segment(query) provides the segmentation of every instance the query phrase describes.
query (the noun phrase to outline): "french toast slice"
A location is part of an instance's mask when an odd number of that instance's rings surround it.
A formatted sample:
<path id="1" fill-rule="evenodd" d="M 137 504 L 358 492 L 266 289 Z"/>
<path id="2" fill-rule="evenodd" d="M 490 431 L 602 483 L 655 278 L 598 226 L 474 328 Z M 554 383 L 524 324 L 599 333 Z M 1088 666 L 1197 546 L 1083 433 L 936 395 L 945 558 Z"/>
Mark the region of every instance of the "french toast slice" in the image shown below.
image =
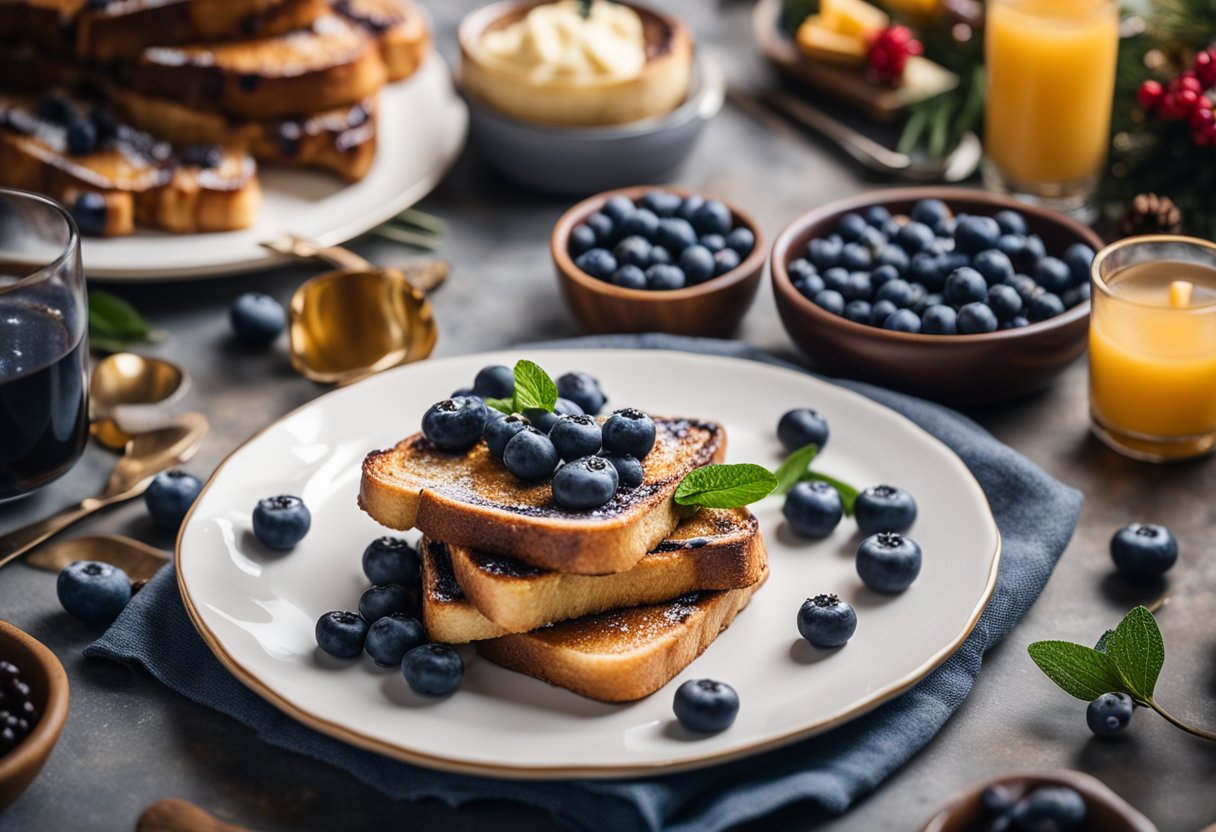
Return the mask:
<path id="1" fill-rule="evenodd" d="M 756 518 L 747 509 L 702 510 L 680 523 L 667 538 L 629 570 L 604 576 L 573 575 L 534 568 L 512 558 L 424 539 L 420 549 L 423 557 L 424 609 L 428 630 L 436 640 L 457 643 L 532 630 L 540 626 L 615 609 L 655 603 L 696 591 L 735 589 L 753 584 L 766 568 L 767 554 Z"/>
<path id="2" fill-rule="evenodd" d="M 181 233 L 235 230 L 253 225 L 261 199 L 253 158 L 215 148 L 201 154 L 202 161 L 175 151 L 173 147 L 125 124 L 114 124 L 114 135 L 99 141 L 93 151 L 82 155 L 69 153 L 66 126 L 41 115 L 31 99 L 0 97 L 0 184 L 44 193 L 68 206 L 81 222 L 77 201 L 94 194 L 88 214 L 92 225 L 81 231 L 107 236 L 130 234 L 137 225 Z"/>
<path id="3" fill-rule="evenodd" d="M 694 660 L 731 624 L 769 575 L 766 569 L 755 583 L 743 588 L 714 592 L 694 592 L 671 601 L 616 610 L 548 626 L 526 633 L 506 635 L 474 643 L 479 654 L 496 664 L 602 702 L 617 703 L 635 701 L 656 692 Z"/>
<path id="4" fill-rule="evenodd" d="M 121 86 L 139 95 L 172 100 L 188 107 L 204 109 L 243 119 L 291 119 L 356 103 L 375 94 L 386 82 L 405 78 L 417 68 L 429 48 L 429 35 L 421 10 L 405 0 L 349 0 L 304 28 L 271 37 L 228 42 L 149 47 L 130 66 Z"/>
<path id="5" fill-rule="evenodd" d="M 376 521 L 397 531 L 417 527 L 431 540 L 509 555 L 531 565 L 560 572 L 590 575 L 614 573 L 630 569 L 674 530 L 679 521 L 674 500 L 675 489 L 688 471 L 725 458 L 726 430 L 716 422 L 656 417 L 656 443 L 644 461 L 644 480 L 637 488 L 620 490 L 606 505 L 591 511 L 568 511 L 555 504 L 549 482 L 521 483 L 479 441 L 469 452 L 453 453 L 441 450 L 418 433 L 403 440 L 392 449 L 370 452 L 363 464 L 358 504 Z"/>

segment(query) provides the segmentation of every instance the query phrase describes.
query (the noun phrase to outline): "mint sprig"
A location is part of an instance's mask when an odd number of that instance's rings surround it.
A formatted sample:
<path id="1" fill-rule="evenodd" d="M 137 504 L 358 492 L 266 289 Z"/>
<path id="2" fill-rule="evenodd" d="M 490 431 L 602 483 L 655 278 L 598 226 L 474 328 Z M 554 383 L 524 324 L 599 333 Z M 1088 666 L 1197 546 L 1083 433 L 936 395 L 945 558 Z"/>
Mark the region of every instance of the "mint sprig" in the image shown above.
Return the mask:
<path id="1" fill-rule="evenodd" d="M 507 414 L 521 413 L 527 410 L 541 410 L 553 413 L 558 397 L 558 392 L 555 382 L 539 365 L 529 360 L 521 359 L 514 365 L 514 393 L 512 399 L 486 399 L 486 406 Z"/>
<path id="2" fill-rule="evenodd" d="M 809 444 L 792 452 L 774 472 L 777 482 L 776 493 L 781 494 L 786 494 L 807 475 L 810 466 L 820 450 L 816 444 Z"/>
<path id="3" fill-rule="evenodd" d="M 124 299 L 110 292 L 92 289 L 88 294 L 88 319 L 90 348 L 100 352 L 121 352 L 136 344 L 160 340 L 164 334 L 157 333 L 134 307 Z"/>
<path id="4" fill-rule="evenodd" d="M 741 464 L 713 464 L 694 469 L 686 474 L 675 492 L 674 499 L 677 505 L 727 509 L 741 507 L 767 497 L 778 487 L 778 480 L 768 469 L 756 464 L 745 463 Z"/>
<path id="5" fill-rule="evenodd" d="M 1165 659 L 1164 643 L 1157 623 L 1151 611 L 1140 605 L 1127 614 L 1114 630 L 1106 630 L 1094 648 L 1066 641 L 1041 641 L 1030 644 L 1027 651 L 1038 667 L 1065 692 L 1078 699 L 1090 701 L 1108 692 L 1120 692 L 1128 695 L 1139 705 L 1155 711 L 1176 727 L 1195 736 L 1216 742 L 1216 733 L 1190 726 L 1165 711 L 1154 699 L 1155 688 Z"/>

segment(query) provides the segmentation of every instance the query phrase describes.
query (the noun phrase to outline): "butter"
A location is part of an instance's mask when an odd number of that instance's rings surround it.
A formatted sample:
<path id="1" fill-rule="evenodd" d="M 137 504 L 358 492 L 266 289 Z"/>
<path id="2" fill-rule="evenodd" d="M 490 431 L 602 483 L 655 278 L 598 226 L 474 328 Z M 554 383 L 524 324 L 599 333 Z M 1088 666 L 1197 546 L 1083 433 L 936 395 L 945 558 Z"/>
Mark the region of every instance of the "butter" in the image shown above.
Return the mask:
<path id="1" fill-rule="evenodd" d="M 641 18 L 631 9 L 618 3 L 598 0 L 592 3 L 589 16 L 584 19 L 580 12 L 581 4 L 575 0 L 561 0 L 534 7 L 524 18 L 503 28 L 487 32 L 482 39 L 482 47 L 486 55 L 500 64 L 529 75 L 534 82 L 543 82 L 547 79 L 580 77 L 627 80 L 641 76 L 646 63 L 646 44 Z"/>

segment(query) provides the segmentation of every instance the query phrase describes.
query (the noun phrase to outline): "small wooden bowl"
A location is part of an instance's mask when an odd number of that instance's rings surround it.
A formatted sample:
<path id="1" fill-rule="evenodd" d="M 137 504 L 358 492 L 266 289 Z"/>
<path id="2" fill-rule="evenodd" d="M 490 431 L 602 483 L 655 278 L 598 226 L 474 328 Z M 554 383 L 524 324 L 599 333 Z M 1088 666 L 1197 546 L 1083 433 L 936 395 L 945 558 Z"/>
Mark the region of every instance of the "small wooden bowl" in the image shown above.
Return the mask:
<path id="1" fill-rule="evenodd" d="M 1030 232 L 1041 236 L 1049 254 L 1059 256 L 1073 243 L 1084 243 L 1099 251 L 1103 243 L 1094 232 L 1070 218 L 1001 196 L 959 188 L 922 187 L 876 191 L 831 203 L 797 218 L 779 234 L 774 244 L 770 266 L 778 310 L 788 334 L 822 373 L 855 378 L 954 405 L 975 406 L 1018 398 L 1045 388 L 1085 351 L 1090 303 L 1084 302 L 1058 316 L 1017 329 L 970 335 L 937 335 L 897 332 L 854 322 L 827 312 L 802 295 L 792 284 L 786 267 L 802 254 L 811 239 L 830 235 L 842 215 L 881 204 L 895 215 L 907 214 L 919 199 L 940 198 L 953 212 L 990 216 L 1008 208 L 1024 215 Z"/>
<path id="2" fill-rule="evenodd" d="M 627 333 L 662 332 L 681 335 L 719 337 L 731 334 L 752 304 L 759 286 L 766 256 L 763 236 L 756 221 L 728 201 L 706 195 L 724 202 L 732 213 L 734 224 L 750 228 L 756 240 L 753 250 L 735 269 L 694 286 L 670 291 L 654 291 L 623 288 L 590 276 L 576 266 L 569 254 L 568 243 L 573 228 L 602 207 L 611 197 L 624 196 L 635 202 L 652 189 L 685 196 L 698 192 L 691 189 L 665 186 L 635 186 L 600 193 L 573 206 L 557 222 L 551 235 L 551 252 L 556 268 L 558 282 L 568 307 L 586 330 L 593 333 Z"/>
<path id="3" fill-rule="evenodd" d="M 1011 772 L 970 786 L 950 797 L 920 828 L 921 832 L 966 832 L 985 817 L 980 797 L 985 788 L 996 785 L 1010 786 L 1022 794 L 1043 786 L 1068 786 L 1081 794 L 1087 806 L 1088 820 L 1085 828 L 1113 832 L 1157 832 L 1157 827 L 1149 820 L 1096 778 L 1080 772 L 1066 770 Z"/>
<path id="4" fill-rule="evenodd" d="M 12 661 L 22 671 L 22 677 L 30 686 L 34 702 L 40 713 L 38 722 L 30 734 L 8 753 L 0 756 L 0 812 L 15 801 L 35 778 L 48 758 L 60 735 L 67 718 L 69 706 L 69 684 L 67 675 L 55 655 L 38 641 L 13 625 L 0 620 L 0 660 Z"/>

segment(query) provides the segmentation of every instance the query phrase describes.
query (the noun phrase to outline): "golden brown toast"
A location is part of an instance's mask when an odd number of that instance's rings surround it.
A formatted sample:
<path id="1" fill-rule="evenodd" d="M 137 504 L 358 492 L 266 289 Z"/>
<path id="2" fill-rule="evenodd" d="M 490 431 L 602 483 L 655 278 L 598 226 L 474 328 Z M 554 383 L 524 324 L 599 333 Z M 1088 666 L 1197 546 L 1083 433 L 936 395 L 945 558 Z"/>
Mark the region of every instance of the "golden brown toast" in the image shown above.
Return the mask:
<path id="1" fill-rule="evenodd" d="M 431 638 L 452 644 L 532 630 L 544 625 L 620 608 L 656 603 L 695 591 L 736 589 L 754 584 L 767 566 L 767 553 L 756 519 L 747 509 L 703 510 L 681 522 L 668 538 L 627 571 L 603 576 L 572 575 L 534 568 L 512 558 L 426 540 L 419 546 L 423 556 L 424 615 Z"/>
<path id="2" fill-rule="evenodd" d="M 244 119 L 287 119 L 351 105 L 375 94 L 386 82 L 408 76 L 419 65 L 429 46 L 429 36 L 420 9 L 403 0 L 350 0 L 329 14 L 322 16 L 307 27 L 276 36 L 226 42 L 151 47 L 141 52 L 122 85 L 134 93 L 152 98 L 170 99 L 188 107 L 209 110 Z"/>
<path id="3" fill-rule="evenodd" d="M 717 592 L 695 592 L 667 602 L 617 610 L 548 626 L 527 633 L 507 635 L 475 643 L 479 653 L 494 663 L 599 701 L 614 703 L 639 700 L 660 689 L 705 650 L 747 604 L 767 577 L 767 569 L 755 583 L 748 587 Z"/>
<path id="4" fill-rule="evenodd" d="M 233 230 L 253 225 L 261 197 L 253 158 L 216 149 L 205 164 L 195 163 L 176 152 L 173 147 L 127 125 L 117 124 L 114 136 L 98 142 L 95 151 L 77 156 L 69 152 L 66 126 L 40 116 L 32 99 L 0 98 L 0 184 L 43 193 L 72 208 L 88 193 L 104 201 L 104 208 L 91 213 L 102 218 L 94 229 L 83 229 L 107 236 L 130 234 L 137 225 L 183 233 Z"/>
<path id="5" fill-rule="evenodd" d="M 568 511 L 555 504 L 549 482 L 521 483 L 479 442 L 469 452 L 453 453 L 440 450 L 419 433 L 404 439 L 395 448 L 370 453 L 364 461 L 359 496 L 359 506 L 378 522 L 392 529 L 419 528 L 428 538 L 454 545 L 498 552 L 541 568 L 586 575 L 606 574 L 628 570 L 669 535 L 679 522 L 673 495 L 687 471 L 723 460 L 726 448 L 725 428 L 715 422 L 656 417 L 656 443 L 644 461 L 645 480 L 637 488 L 620 490 L 606 505 L 591 511 Z"/>

